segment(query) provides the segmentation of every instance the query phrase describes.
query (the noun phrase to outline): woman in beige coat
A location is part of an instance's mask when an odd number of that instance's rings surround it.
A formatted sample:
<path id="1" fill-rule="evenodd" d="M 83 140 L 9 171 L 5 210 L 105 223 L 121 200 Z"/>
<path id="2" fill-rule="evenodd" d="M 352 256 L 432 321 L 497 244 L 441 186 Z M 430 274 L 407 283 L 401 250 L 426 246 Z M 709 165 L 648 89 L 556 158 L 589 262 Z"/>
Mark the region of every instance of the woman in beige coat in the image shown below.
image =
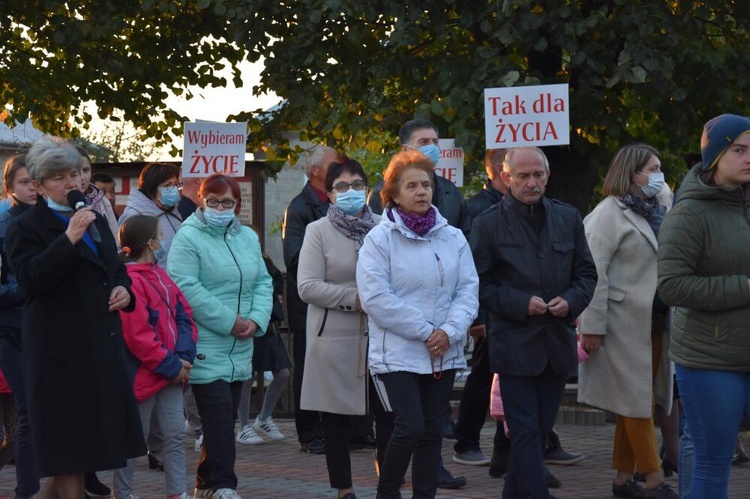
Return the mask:
<path id="1" fill-rule="evenodd" d="M 657 298 L 657 233 L 666 211 L 655 196 L 664 188 L 664 177 L 660 170 L 659 152 L 647 145 L 637 144 L 624 147 L 615 155 L 604 182 L 604 192 L 607 196 L 584 220 L 587 239 L 597 267 L 598 279 L 594 297 L 579 321 L 583 347 L 591 354 L 589 360 L 579 366 L 579 401 L 614 412 L 617 417 L 612 467 L 617 471 L 613 486 L 613 496 L 618 497 L 678 497 L 663 481 L 653 421 L 653 403 L 661 404 L 668 414 L 671 408 L 673 373 L 667 355 L 667 332 L 668 308 Z M 632 479 L 636 469 L 647 476 L 645 490 Z"/>
<path id="2" fill-rule="evenodd" d="M 339 498 L 354 499 L 349 454 L 349 437 L 353 416 L 368 414 L 368 336 L 367 319 L 360 306 L 355 277 L 358 252 L 366 235 L 379 219 L 365 203 L 367 182 L 366 174 L 358 162 L 348 159 L 341 163 L 333 163 L 328 168 L 326 183 L 331 206 L 326 217 L 308 225 L 299 258 L 298 277 L 298 289 L 301 299 L 309 305 L 307 315 L 307 343 L 300 405 L 301 409 L 321 412 L 326 459 L 331 487 L 337 489 Z"/>

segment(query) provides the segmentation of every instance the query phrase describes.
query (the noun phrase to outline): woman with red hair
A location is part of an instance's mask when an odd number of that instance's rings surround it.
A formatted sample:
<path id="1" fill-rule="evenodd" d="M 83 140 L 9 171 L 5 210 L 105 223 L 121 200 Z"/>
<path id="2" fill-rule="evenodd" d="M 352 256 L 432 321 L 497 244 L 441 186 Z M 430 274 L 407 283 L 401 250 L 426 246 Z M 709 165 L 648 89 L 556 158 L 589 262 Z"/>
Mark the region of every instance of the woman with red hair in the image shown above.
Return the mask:
<path id="1" fill-rule="evenodd" d="M 195 497 L 212 497 L 216 499 L 235 499 L 240 497 L 237 492 L 237 477 L 234 471 L 235 453 L 234 426 L 243 382 L 252 376 L 253 337 L 264 335 L 271 315 L 273 287 L 262 256 L 258 237 L 252 229 L 242 226 L 236 216 L 241 206 L 241 193 L 237 180 L 217 173 L 204 180 L 199 190 L 199 208 L 184 223 L 173 239 L 167 270 L 189 301 L 198 330 L 197 354 L 191 372 L 191 384 L 203 426 L 203 444 L 201 457 L 196 474 Z"/>

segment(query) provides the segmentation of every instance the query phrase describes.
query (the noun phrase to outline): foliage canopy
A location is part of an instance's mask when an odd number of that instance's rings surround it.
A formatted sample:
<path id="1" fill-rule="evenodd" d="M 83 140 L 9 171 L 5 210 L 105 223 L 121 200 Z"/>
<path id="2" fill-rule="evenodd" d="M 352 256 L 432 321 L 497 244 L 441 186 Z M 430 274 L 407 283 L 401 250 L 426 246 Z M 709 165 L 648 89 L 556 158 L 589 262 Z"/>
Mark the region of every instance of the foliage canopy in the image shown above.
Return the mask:
<path id="1" fill-rule="evenodd" d="M 455 137 L 471 164 L 467 175 L 478 174 L 484 152 L 483 89 L 487 87 L 568 82 L 571 90 L 571 145 L 547 149 L 552 167 L 550 194 L 586 209 L 608 160 L 619 146 L 636 141 L 647 141 L 664 151 L 663 163 L 675 176 L 682 167 L 681 155 L 697 151 L 702 122 L 724 112 L 750 115 L 750 60 L 748 54 L 750 13 L 738 0 L 504 0 L 484 1 L 426 0 L 355 2 L 344 0 L 146 0 L 138 3 L 89 0 L 63 3 L 37 0 L 33 9 L 19 0 L 6 0 L 0 8 L 14 23 L 13 28 L 0 30 L 0 69 L 3 73 L 2 99 L 17 120 L 30 114 L 41 128 L 58 134 L 82 101 L 95 100 L 103 117 L 121 109 L 125 118 L 158 139 L 171 129 L 180 132 L 182 118 L 164 106 L 165 88 L 178 93 L 189 84 L 222 85 L 215 71 L 225 66 L 235 69 L 244 56 L 251 61 L 265 60 L 260 85 L 248 90 L 257 95 L 272 91 L 285 100 L 270 116 L 259 110 L 239 110 L 232 118 L 249 121 L 250 147 L 265 149 L 272 173 L 283 161 L 300 153 L 289 148 L 285 133 L 297 129 L 303 139 L 329 142 L 348 151 L 367 151 L 375 165 L 383 167 L 396 147 L 396 133 L 403 122 L 416 116 L 434 121 L 444 137 Z M 69 130 L 86 124 L 86 115 Z"/>

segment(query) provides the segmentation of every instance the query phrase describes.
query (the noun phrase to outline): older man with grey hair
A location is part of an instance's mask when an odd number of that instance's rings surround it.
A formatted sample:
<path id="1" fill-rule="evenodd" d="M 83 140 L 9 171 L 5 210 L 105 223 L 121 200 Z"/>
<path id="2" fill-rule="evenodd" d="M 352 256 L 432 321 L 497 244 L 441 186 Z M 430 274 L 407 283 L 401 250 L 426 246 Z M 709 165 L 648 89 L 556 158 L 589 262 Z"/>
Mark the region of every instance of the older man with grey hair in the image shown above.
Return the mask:
<path id="1" fill-rule="evenodd" d="M 510 432 L 510 461 L 502 498 L 530 497 L 544 499 L 550 498 L 545 479 L 544 453 L 546 440 L 553 426 L 568 376 L 577 369 L 575 319 L 589 305 L 597 280 L 597 272 L 587 242 L 580 214 L 574 207 L 546 198 L 544 194 L 550 174 L 548 160 L 540 148 L 522 147 L 507 150 L 501 177 L 508 190 L 502 201 L 480 214 L 472 224 L 470 243 L 480 281 L 479 294 L 480 304 L 486 315 L 491 370 L 500 375 L 505 416 Z"/>
<path id="2" fill-rule="evenodd" d="M 289 328 L 293 336 L 293 355 L 294 359 L 293 380 L 293 392 L 295 404 L 295 422 L 301 451 L 317 454 L 325 453 L 320 418 L 318 412 L 300 410 L 299 405 L 306 349 L 306 321 L 307 305 L 300 299 L 297 289 L 297 273 L 299 257 L 307 225 L 325 216 L 330 205 L 326 190 L 325 180 L 329 164 L 339 161 L 339 154 L 334 148 L 318 145 L 308 152 L 304 166 L 304 170 L 308 181 L 300 193 L 292 200 L 285 213 L 282 232 L 283 253 L 287 272 L 287 281 L 286 298 Z"/>

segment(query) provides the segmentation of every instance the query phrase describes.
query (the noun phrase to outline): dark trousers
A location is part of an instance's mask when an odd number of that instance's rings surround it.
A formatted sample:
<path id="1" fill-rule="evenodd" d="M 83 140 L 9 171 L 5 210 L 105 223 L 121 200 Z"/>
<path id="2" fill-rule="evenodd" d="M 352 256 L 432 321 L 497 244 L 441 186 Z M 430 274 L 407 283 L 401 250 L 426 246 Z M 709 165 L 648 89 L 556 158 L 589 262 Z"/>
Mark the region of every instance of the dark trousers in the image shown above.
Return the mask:
<path id="1" fill-rule="evenodd" d="M 321 412 L 322 428 L 325 445 L 325 454 L 330 486 L 336 489 L 352 488 L 351 464 L 349 450 L 349 440 L 356 422 L 356 416 Z"/>
<path id="2" fill-rule="evenodd" d="M 294 413 L 295 423 L 298 439 L 300 443 L 306 443 L 316 439 L 322 438 L 322 431 L 320 415 L 317 411 L 304 410 L 300 409 L 300 400 L 305 361 L 306 345 L 306 332 L 293 330 L 293 355 L 294 359 L 293 378 L 293 392 L 295 407 Z"/>
<path id="3" fill-rule="evenodd" d="M 550 497 L 545 482 L 544 452 L 548 434 L 553 428 L 568 376 L 555 373 L 549 364 L 539 376 L 515 376 L 501 375 L 501 394 L 510 433 L 511 446 L 509 467 L 502 496 L 505 499 L 546 499 Z"/>
<path id="4" fill-rule="evenodd" d="M 195 488 L 216 490 L 220 488 L 237 489 L 237 477 L 234 471 L 236 453 L 235 448 L 234 428 L 241 392 L 242 382 L 227 383 L 221 380 L 206 384 L 197 384 L 191 385 L 203 427 L 203 445 L 196 475 Z"/>
<path id="5" fill-rule="evenodd" d="M 445 406 L 450 397 L 455 375 L 455 370 L 442 371 L 441 379 L 437 379 L 431 374 L 419 374 L 407 372 L 396 372 L 378 375 L 385 387 L 394 414 L 394 428 L 387 447 L 378 485 L 378 497 L 385 499 L 401 497 L 399 491 L 400 483 L 412 459 L 413 499 L 435 498 L 438 478 L 436 471 L 439 465 L 442 437 L 442 427 L 445 416 Z"/>
<path id="6" fill-rule="evenodd" d="M 387 413 L 381 402 L 373 383 L 372 378 L 370 378 L 369 399 L 372 416 L 375 422 L 376 446 L 376 458 L 379 471 L 384 461 L 388 443 L 393 432 L 394 424 L 394 419 L 392 411 Z"/>
<path id="7" fill-rule="evenodd" d="M 21 347 L 13 336 L 8 332 L 0 332 L 0 364 L 14 398 L 16 406 L 18 423 L 15 447 L 16 497 L 23 498 L 31 497 L 40 490 L 40 486 L 35 464 L 29 417 L 27 410 L 26 395 L 23 367 L 23 353 Z"/>
<path id="8" fill-rule="evenodd" d="M 486 337 L 476 339 L 472 357 L 472 368 L 466 380 L 460 402 L 458 419 L 456 427 L 456 442 L 453 449 L 458 453 L 474 450 L 480 450 L 480 432 L 486 420 L 490 402 L 490 396 L 493 378 L 493 373 L 490 368 L 488 342 Z M 509 441 L 505 435 L 502 422 L 497 421 L 494 443 L 494 453 L 501 453 L 507 452 L 509 448 Z"/>

